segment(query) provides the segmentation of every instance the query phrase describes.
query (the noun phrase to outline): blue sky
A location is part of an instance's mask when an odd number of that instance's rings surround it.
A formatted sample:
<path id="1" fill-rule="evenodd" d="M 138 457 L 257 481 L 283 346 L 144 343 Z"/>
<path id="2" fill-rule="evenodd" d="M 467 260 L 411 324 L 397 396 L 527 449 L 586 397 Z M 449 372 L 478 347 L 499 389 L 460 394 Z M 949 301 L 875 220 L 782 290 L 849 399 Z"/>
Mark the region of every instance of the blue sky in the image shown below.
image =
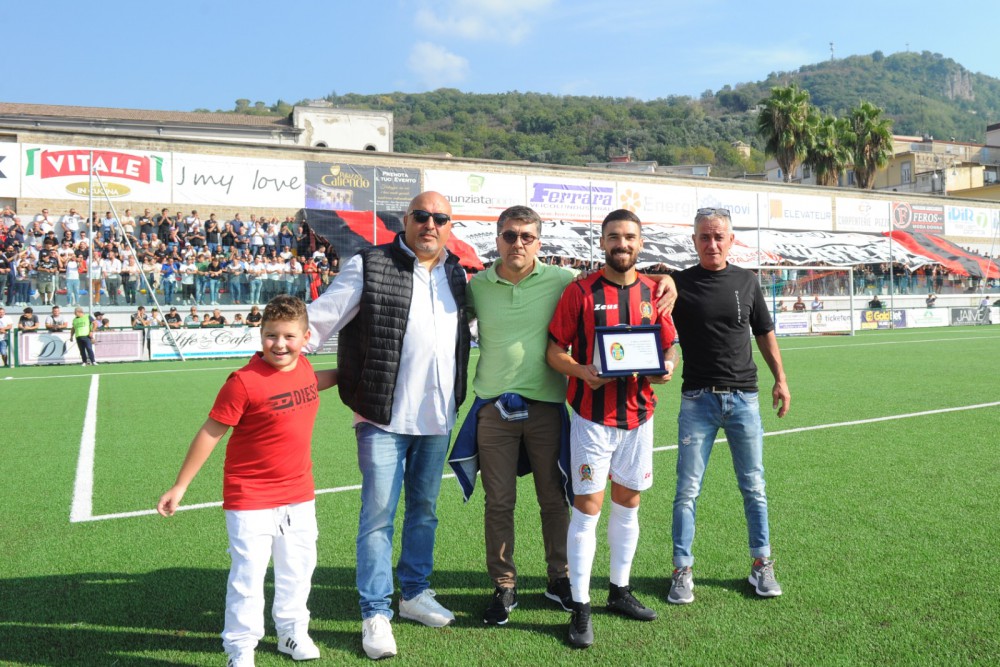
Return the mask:
<path id="1" fill-rule="evenodd" d="M 675 94 L 692 95 L 829 59 L 831 41 L 837 57 L 883 51 L 886 55 L 904 50 L 938 52 L 971 70 L 1000 78 L 995 37 L 996 0 L 968 0 L 952 5 L 938 1 L 747 2 L 743 0 L 602 0 L 308 0 L 221 2 L 178 0 L 171 2 L 104 1 L 96 4 L 51 0 L 44 2 L 5 2 L 0 10 L 0 20 L 10 41 L 0 69 L 0 101 L 175 110 L 232 109 L 235 99 L 296 101 L 336 93 L 419 92 L 447 86 L 470 92 L 530 91 L 557 94 L 623 96 L 651 99 Z"/>

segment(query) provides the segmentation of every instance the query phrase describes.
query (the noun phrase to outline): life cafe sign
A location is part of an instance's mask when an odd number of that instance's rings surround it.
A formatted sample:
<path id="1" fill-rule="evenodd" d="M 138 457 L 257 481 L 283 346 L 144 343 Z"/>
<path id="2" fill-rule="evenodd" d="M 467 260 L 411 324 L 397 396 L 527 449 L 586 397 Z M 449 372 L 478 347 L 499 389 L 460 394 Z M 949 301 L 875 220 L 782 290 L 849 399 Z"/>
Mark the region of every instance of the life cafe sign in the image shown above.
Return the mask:
<path id="1" fill-rule="evenodd" d="M 223 327 L 219 328 L 189 329 L 154 330 L 150 346 L 150 356 L 151 360 L 180 359 L 180 352 L 186 358 L 205 358 L 248 357 L 260 349 L 260 329 L 256 327 Z"/>

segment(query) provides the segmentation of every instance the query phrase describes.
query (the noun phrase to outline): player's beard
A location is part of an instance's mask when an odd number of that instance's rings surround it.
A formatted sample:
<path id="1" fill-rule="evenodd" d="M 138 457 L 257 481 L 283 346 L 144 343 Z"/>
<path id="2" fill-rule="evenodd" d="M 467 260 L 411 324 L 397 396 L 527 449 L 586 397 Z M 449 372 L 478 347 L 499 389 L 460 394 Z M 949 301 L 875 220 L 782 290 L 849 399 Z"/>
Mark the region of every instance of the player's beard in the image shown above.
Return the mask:
<path id="1" fill-rule="evenodd" d="M 618 253 L 607 253 L 605 263 L 617 272 L 623 274 L 627 272 L 635 266 L 637 259 L 637 255 L 625 251 Z"/>

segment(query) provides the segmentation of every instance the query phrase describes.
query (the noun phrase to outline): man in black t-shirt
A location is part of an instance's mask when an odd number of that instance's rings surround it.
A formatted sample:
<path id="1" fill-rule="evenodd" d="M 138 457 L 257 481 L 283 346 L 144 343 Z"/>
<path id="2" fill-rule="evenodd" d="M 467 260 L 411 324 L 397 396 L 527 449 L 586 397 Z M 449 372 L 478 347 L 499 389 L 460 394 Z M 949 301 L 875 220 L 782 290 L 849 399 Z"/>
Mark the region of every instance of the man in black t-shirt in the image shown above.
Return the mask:
<path id="1" fill-rule="evenodd" d="M 675 568 L 668 601 L 679 605 L 693 602 L 692 545 L 695 529 L 695 505 L 718 429 L 723 428 L 731 451 L 738 484 L 743 497 L 752 562 L 749 580 L 760 597 L 780 596 L 782 589 L 775 578 L 771 556 L 762 454 L 762 430 L 758 402 L 757 369 L 753 361 L 751 343 L 753 337 L 775 380 L 771 398 L 780 418 L 786 414 L 791 401 L 772 320 L 755 274 L 728 263 L 727 256 L 735 238 L 728 209 L 699 209 L 695 218 L 693 239 L 700 263 L 674 275 L 679 295 L 673 314 L 683 355 L 682 398 L 678 424 L 677 486 L 673 509 L 673 560 Z"/>
<path id="2" fill-rule="evenodd" d="M 182 323 L 182 319 L 175 306 L 171 306 L 167 314 L 164 319 L 168 327 L 175 329 L 180 328 Z"/>

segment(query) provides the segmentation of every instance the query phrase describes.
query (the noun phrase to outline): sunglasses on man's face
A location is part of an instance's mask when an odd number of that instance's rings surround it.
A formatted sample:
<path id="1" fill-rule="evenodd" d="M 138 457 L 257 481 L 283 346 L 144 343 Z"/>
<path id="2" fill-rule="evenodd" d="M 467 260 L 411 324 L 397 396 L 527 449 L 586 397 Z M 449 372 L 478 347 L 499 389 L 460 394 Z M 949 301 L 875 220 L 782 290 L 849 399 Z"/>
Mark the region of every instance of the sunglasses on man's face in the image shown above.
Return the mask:
<path id="1" fill-rule="evenodd" d="M 506 243 L 513 245 L 519 238 L 523 245 L 527 246 L 536 241 L 538 237 L 529 233 L 523 232 L 520 233 L 508 230 L 501 233 L 500 236 Z"/>
<path id="2" fill-rule="evenodd" d="M 440 213 L 433 213 L 423 210 L 418 209 L 410 212 L 410 217 L 416 222 L 420 224 L 426 223 L 429 219 L 433 218 L 434 224 L 437 226 L 442 226 L 448 223 L 451 219 L 448 214 Z"/>

